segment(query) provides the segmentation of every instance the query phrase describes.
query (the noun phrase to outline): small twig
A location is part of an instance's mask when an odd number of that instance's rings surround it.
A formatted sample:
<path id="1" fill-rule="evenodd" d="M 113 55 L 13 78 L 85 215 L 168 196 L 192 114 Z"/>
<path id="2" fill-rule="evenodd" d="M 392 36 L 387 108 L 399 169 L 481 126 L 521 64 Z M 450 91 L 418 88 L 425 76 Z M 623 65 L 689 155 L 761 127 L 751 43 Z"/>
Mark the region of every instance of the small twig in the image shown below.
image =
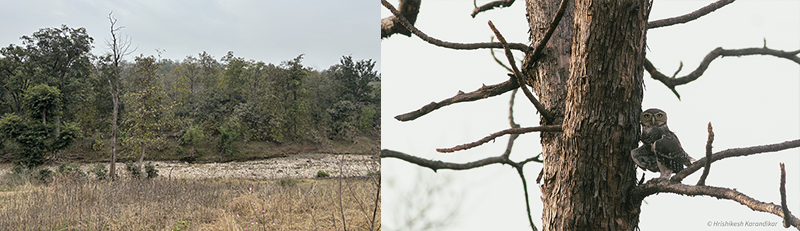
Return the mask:
<path id="1" fill-rule="evenodd" d="M 515 96 L 517 92 L 517 89 L 514 89 L 511 94 L 510 100 L 509 103 L 509 118 L 508 116 L 509 123 L 511 128 L 519 128 L 520 126 L 521 125 L 514 123 L 513 109 Z M 505 150 L 501 157 L 508 159 L 510 155 L 515 141 L 519 134 L 512 134 L 509 138 L 506 149 Z"/>
<path id="2" fill-rule="evenodd" d="M 707 131 L 708 129 L 708 138 L 706 146 L 706 159 L 711 159 L 712 151 L 712 144 L 714 139 L 714 135 L 712 125 L 709 121 Z M 703 173 L 700 178 L 697 184 L 699 186 L 705 185 L 705 181 L 708 175 L 710 170 L 710 166 L 711 162 L 707 161 L 705 165 Z"/>
<path id="3" fill-rule="evenodd" d="M 787 141 L 779 143 L 740 148 L 727 149 L 716 153 L 712 155 L 710 161 L 712 162 L 727 158 L 734 157 L 745 156 L 762 153 L 775 152 L 792 148 L 800 147 L 800 138 L 795 140 Z M 700 169 L 701 167 L 706 165 L 707 158 L 704 157 L 694 163 L 676 174 L 672 177 L 671 181 L 678 182 L 682 181 L 684 178 Z"/>
<path id="4" fill-rule="evenodd" d="M 401 24 L 413 33 L 423 40 L 433 45 L 452 49 L 463 50 L 468 50 L 488 48 L 502 48 L 502 44 L 498 43 L 460 43 L 448 42 L 433 38 L 425 34 L 415 27 L 409 21 L 386 0 L 381 0 L 381 3 L 395 15 L 399 19 Z M 526 52 L 531 48 L 529 46 L 524 44 L 518 43 L 513 43 L 508 45 L 512 49 L 518 50 Z"/>
<path id="5" fill-rule="evenodd" d="M 509 67 L 507 66 L 501 61 L 497 58 L 494 52 L 494 49 L 492 48 L 490 48 L 490 53 L 493 58 L 497 64 L 501 66 L 509 72 L 513 72 L 513 70 Z M 491 41 L 493 42 L 494 41 L 494 37 L 492 36 L 490 40 Z M 513 92 L 516 92 L 516 88 L 515 91 Z"/>
<path id="6" fill-rule="evenodd" d="M 543 169 L 541 169 L 536 179 L 536 183 L 539 184 L 541 179 L 543 175 Z"/>
<path id="7" fill-rule="evenodd" d="M 680 96 L 675 89 L 676 86 L 686 84 L 700 78 L 707 69 L 711 62 L 718 57 L 754 55 L 771 55 L 776 57 L 788 59 L 800 65 L 800 57 L 796 56 L 800 53 L 800 50 L 794 51 L 773 50 L 765 47 L 761 48 L 751 48 L 728 50 L 718 47 L 707 54 L 696 70 L 693 71 L 685 76 L 676 78 L 674 77 L 669 77 L 658 71 L 650 61 L 646 58 L 644 65 L 646 71 L 650 74 L 652 78 L 661 82 L 674 92 L 673 93 L 680 99 Z"/>
<path id="8" fill-rule="evenodd" d="M 673 78 L 675 78 L 677 75 L 682 69 L 683 65 L 682 61 L 680 61 L 679 66 L 679 67 L 675 72 L 672 77 Z"/>
<path id="9" fill-rule="evenodd" d="M 522 182 L 522 184 L 524 192 L 526 208 L 527 213 L 528 217 L 529 223 L 533 231 L 537 231 L 537 228 L 533 222 L 531 214 L 531 210 L 530 205 L 529 196 L 526 179 L 524 175 L 522 165 L 518 166 L 520 167 L 515 166 L 515 168 Z"/>
<path id="10" fill-rule="evenodd" d="M 784 163 L 780 163 L 781 176 L 780 181 L 780 188 L 781 204 L 783 215 L 783 224 L 785 228 L 789 228 L 792 223 L 791 217 L 792 219 L 792 217 L 791 213 L 788 208 L 786 198 L 786 189 L 785 185 L 786 183 L 786 179 L 785 168 Z"/>
<path id="11" fill-rule="evenodd" d="M 518 88 L 517 82 L 510 79 L 504 82 L 494 85 L 490 85 L 488 86 L 484 85 L 480 88 L 472 92 L 464 93 L 460 91 L 453 97 L 437 102 L 431 102 L 430 104 L 426 105 L 419 109 L 400 115 L 393 117 L 400 121 L 410 121 L 425 115 L 442 107 L 457 103 L 474 101 L 499 95 L 512 90 Z"/>
<path id="12" fill-rule="evenodd" d="M 708 14 L 726 5 L 735 1 L 736 0 L 720 0 L 688 14 L 671 18 L 664 19 L 648 22 L 648 29 L 669 26 L 681 23 L 685 23 L 691 21 Z"/>
<path id="13" fill-rule="evenodd" d="M 474 18 L 479 13 L 490 10 L 496 8 L 508 7 L 511 6 L 514 2 L 514 0 L 497 0 L 478 7 L 476 5 L 471 15 Z"/>
<path id="14" fill-rule="evenodd" d="M 498 137 L 508 134 L 522 134 L 536 131 L 549 132 L 558 132 L 562 131 L 561 125 L 542 125 L 542 126 L 519 128 L 512 128 L 493 133 L 486 137 L 474 142 L 456 146 L 451 148 L 441 148 L 435 149 L 439 152 L 444 153 L 449 153 L 468 149 L 479 146 L 492 140 Z"/>
<path id="15" fill-rule="evenodd" d="M 518 84 L 523 91 L 526 96 L 540 113 L 541 113 L 545 120 L 545 124 L 552 123 L 552 116 L 544 107 L 533 95 L 524 83 L 522 74 L 516 66 L 515 61 L 506 41 L 502 35 L 490 20 L 488 23 L 491 29 L 500 42 L 503 46 L 505 53 L 513 72 Z"/>

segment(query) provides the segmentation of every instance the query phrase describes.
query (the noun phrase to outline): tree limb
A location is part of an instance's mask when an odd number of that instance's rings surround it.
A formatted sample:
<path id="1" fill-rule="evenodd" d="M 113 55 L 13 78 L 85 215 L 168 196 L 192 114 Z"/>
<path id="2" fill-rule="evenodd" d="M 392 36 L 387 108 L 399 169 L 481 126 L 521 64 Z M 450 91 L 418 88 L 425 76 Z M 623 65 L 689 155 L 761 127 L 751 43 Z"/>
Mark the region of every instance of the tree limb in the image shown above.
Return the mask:
<path id="1" fill-rule="evenodd" d="M 494 25 L 491 20 L 488 23 L 491 29 L 497 37 L 500 42 L 503 46 L 506 56 L 513 71 L 516 80 L 518 84 L 523 91 L 526 96 L 540 113 L 541 113 L 544 118 L 545 122 L 544 124 L 552 123 L 552 116 L 536 98 L 532 94 L 529 89 L 525 86 L 522 73 L 517 67 L 514 60 L 513 55 L 510 50 L 502 34 L 498 31 Z"/>
<path id="2" fill-rule="evenodd" d="M 381 0 L 382 4 L 393 13 L 404 27 L 409 30 L 423 40 L 431 44 L 436 46 L 459 50 L 470 50 L 486 48 L 502 48 L 501 44 L 496 42 L 486 43 L 460 43 L 448 42 L 433 38 L 425 34 L 415 27 L 396 9 L 386 0 Z M 530 51 L 530 47 L 524 44 L 518 43 L 513 43 L 508 45 L 511 47 L 509 48 L 525 52 Z"/>
<path id="3" fill-rule="evenodd" d="M 468 149 L 479 146 L 492 140 L 500 136 L 508 134 L 522 134 L 537 131 L 544 131 L 557 132 L 562 131 L 561 125 L 542 125 L 542 126 L 519 128 L 511 128 L 490 134 L 490 135 L 479 140 L 474 142 L 460 145 L 450 148 L 443 148 L 435 149 L 439 152 L 444 153 L 449 153 Z"/>
<path id="4" fill-rule="evenodd" d="M 517 92 L 517 89 L 514 89 L 511 94 L 510 100 L 509 103 L 509 118 L 508 116 L 509 123 L 511 128 L 520 128 L 519 124 L 515 123 L 513 115 L 513 109 L 515 96 Z M 515 141 L 519 134 L 511 134 L 507 143 L 507 146 L 504 152 L 501 156 L 507 159 L 510 155 Z"/>
<path id="5" fill-rule="evenodd" d="M 474 18 L 479 13 L 490 10 L 494 8 L 498 8 L 507 7 L 511 6 L 514 2 L 514 0 L 498 0 L 483 5 L 479 7 L 476 6 L 473 11 L 471 15 Z"/>
<path id="6" fill-rule="evenodd" d="M 529 225 L 531 226 L 532 230 L 533 231 L 537 231 L 537 229 L 532 219 L 531 212 L 529 197 L 529 195 L 527 187 L 527 183 L 523 170 L 522 166 L 517 167 L 516 165 L 515 168 L 522 182 L 523 189 L 524 193 L 527 215 L 528 215 Z"/>
<path id="7" fill-rule="evenodd" d="M 430 168 L 435 172 L 439 169 L 464 170 L 481 167 L 492 164 L 501 163 L 507 163 L 508 160 L 501 157 L 502 156 L 491 157 L 467 163 L 460 164 L 456 163 L 444 162 L 436 160 L 432 160 L 426 159 L 411 155 L 396 151 L 385 149 L 381 150 L 381 158 L 386 158 L 390 157 L 400 159 L 424 167 Z"/>
<path id="8" fill-rule="evenodd" d="M 411 36 L 411 32 L 403 26 L 401 24 L 399 19 L 395 16 L 390 16 L 381 20 L 381 38 L 387 38 L 396 33 L 402 34 L 409 37 Z M 412 25 L 414 24 L 417 18 L 419 11 L 421 0 L 400 0 L 398 5 L 400 14 Z"/>
<path id="9" fill-rule="evenodd" d="M 708 138 L 706 148 L 706 159 L 711 159 L 712 151 L 712 144 L 714 139 L 714 135 L 712 125 L 710 121 L 708 124 Z M 709 173 L 710 169 L 710 163 L 712 162 L 707 161 L 704 167 L 704 170 L 697 184 L 698 186 L 702 186 L 705 185 L 705 181 Z"/>
<path id="10" fill-rule="evenodd" d="M 761 48 L 751 48 L 728 50 L 719 47 L 713 50 L 708 54 L 705 57 L 698 67 L 697 69 L 685 76 L 676 78 L 674 77 L 669 77 L 658 71 L 650 61 L 646 58 L 644 65 L 646 71 L 650 74 L 652 78 L 658 80 L 664 84 L 675 93 L 680 100 L 680 96 L 675 89 L 676 86 L 686 84 L 699 78 L 706 70 L 712 61 L 718 57 L 754 55 L 771 55 L 776 57 L 788 59 L 800 65 L 800 57 L 796 56 L 800 53 L 800 50 L 787 52 L 788 51 L 770 49 L 765 46 Z"/>
<path id="11" fill-rule="evenodd" d="M 518 82 L 510 80 L 494 85 L 487 86 L 485 85 L 473 92 L 467 93 L 460 91 L 453 97 L 437 102 L 431 102 L 430 104 L 426 105 L 419 109 L 400 115 L 393 117 L 400 121 L 410 121 L 425 115 L 442 107 L 456 103 L 473 101 L 499 95 L 512 90 L 518 88 Z"/>
<path id="12" fill-rule="evenodd" d="M 740 148 L 734 148 L 721 151 L 716 153 L 711 156 L 711 162 L 731 157 L 745 156 L 762 153 L 775 152 L 787 149 L 800 147 L 800 139 L 780 143 Z M 671 181 L 678 182 L 682 181 L 684 178 L 700 169 L 701 167 L 706 165 L 707 158 L 704 157 L 678 173 L 670 179 Z"/>
<path id="13" fill-rule="evenodd" d="M 781 174 L 780 183 L 780 189 L 779 189 L 781 197 L 781 206 L 784 220 L 783 224 L 785 228 L 788 228 L 793 224 L 790 218 L 793 217 L 790 212 L 787 205 L 786 196 L 786 190 L 785 186 L 786 180 L 785 167 L 783 163 L 780 163 Z M 794 225 L 800 229 L 797 225 L 797 223 L 794 223 Z"/>
<path id="14" fill-rule="evenodd" d="M 648 22 L 648 29 L 651 29 L 660 27 L 664 27 L 687 22 L 692 21 L 698 18 L 706 15 L 722 7 L 735 1 L 736 0 L 720 0 L 710 4 L 691 13 L 685 15 L 664 19 Z"/>
<path id="15" fill-rule="evenodd" d="M 721 199 L 733 200 L 754 210 L 774 214 L 784 218 L 783 207 L 770 203 L 761 202 L 733 189 L 709 186 L 692 186 L 663 180 L 653 179 L 647 183 L 634 188 L 631 193 L 635 198 L 640 199 L 658 193 L 665 192 L 691 196 L 705 195 Z M 800 227 L 800 219 L 791 215 L 785 218 L 793 226 Z"/>

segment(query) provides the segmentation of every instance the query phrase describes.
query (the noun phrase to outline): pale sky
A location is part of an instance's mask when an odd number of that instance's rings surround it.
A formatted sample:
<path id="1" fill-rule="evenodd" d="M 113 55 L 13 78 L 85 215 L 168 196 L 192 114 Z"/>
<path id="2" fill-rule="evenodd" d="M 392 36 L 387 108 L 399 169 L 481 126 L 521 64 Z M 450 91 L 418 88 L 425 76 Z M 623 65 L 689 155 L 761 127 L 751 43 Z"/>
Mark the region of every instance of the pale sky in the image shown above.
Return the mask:
<path id="1" fill-rule="evenodd" d="M 410 38 L 396 35 L 381 42 L 383 67 L 382 108 L 382 147 L 431 159 L 461 163 L 499 155 L 504 151 L 508 135 L 480 147 L 451 154 L 436 153 L 434 149 L 472 142 L 494 132 L 508 128 L 507 115 L 509 93 L 481 101 L 451 105 L 409 122 L 399 122 L 392 117 L 453 96 L 460 90 L 471 93 L 483 84 L 495 84 L 507 80 L 507 71 L 493 62 L 488 50 L 458 51 L 429 45 L 415 36 Z M 791 61 L 770 56 L 718 57 L 698 81 L 676 87 L 683 97 L 681 102 L 661 83 L 653 79 L 645 72 L 645 89 L 642 109 L 661 108 L 669 114 L 669 126 L 679 137 L 683 146 L 690 155 L 699 160 L 704 154 L 707 123 L 712 121 L 716 135 L 713 151 L 781 142 L 800 138 L 800 65 Z M 382 162 L 383 196 L 383 225 L 386 230 L 398 230 L 410 207 L 402 201 L 417 201 L 416 209 L 430 205 L 424 218 L 436 220 L 456 211 L 455 219 L 441 230 L 529 230 L 520 179 L 512 167 L 497 164 L 465 171 L 441 170 L 437 173 L 394 158 L 383 158 Z M 765 39 L 769 48 L 789 51 L 800 50 L 800 1 L 738 1 L 693 22 L 648 31 L 647 56 L 662 73 L 672 75 L 682 60 L 684 67 L 679 77 L 693 71 L 705 55 L 717 47 L 729 49 L 762 47 Z M 732 227 L 708 227 L 708 222 L 720 221 L 777 222 L 774 227 L 743 227 L 735 230 L 783 230 L 780 216 L 755 211 L 734 201 L 717 199 L 705 196 L 691 197 L 662 193 L 645 198 L 640 219 L 641 230 L 719 230 Z M 487 42 L 492 34 L 487 24 L 491 19 L 509 42 L 528 43 L 527 25 L 524 13 L 525 1 L 516 1 L 512 7 L 483 13 L 474 19 L 469 16 L 473 7 L 472 1 L 423 1 L 417 23 L 418 28 L 430 36 L 452 42 Z M 786 163 L 788 204 L 794 214 L 800 214 L 800 149 L 728 159 L 713 163 L 707 185 L 733 188 L 763 202 L 779 204 L 779 163 Z M 650 21 L 686 14 L 706 5 L 713 1 L 656 1 L 650 16 Z M 541 229 L 541 192 L 534 180 L 542 165 L 533 163 L 525 165 L 534 223 Z M 519 161 L 541 152 L 539 133 L 530 133 L 517 138 L 511 158 Z M 516 97 L 515 120 L 524 127 L 538 125 L 538 115 L 525 97 L 520 92 Z M 413 192 L 415 187 L 435 189 L 431 200 L 425 193 Z M 695 184 L 702 173 L 698 172 L 682 181 L 687 184 Z M 390 16 L 388 10 L 382 8 L 381 17 Z M 646 179 L 657 177 L 659 173 L 647 173 Z M 497 55 L 505 62 L 503 53 Z M 523 59 L 518 51 L 516 58 Z M 478 1 L 479 5 L 489 1 Z"/>
<path id="2" fill-rule="evenodd" d="M 128 60 L 139 54 L 156 55 L 156 49 L 166 50 L 161 57 L 181 61 L 188 55 L 196 56 L 204 50 L 218 60 L 230 50 L 237 56 L 275 64 L 292 59 L 301 53 L 305 54 L 304 65 L 323 70 L 337 63 L 343 55 L 352 55 L 356 60 L 371 59 L 377 62 L 376 68 L 380 68 L 379 19 L 379 1 L 369 0 L 336 1 L 316 0 L 292 1 L 187 0 L 165 1 L 136 1 L 132 0 L 116 1 L 92 0 L 60 1 L 32 0 L 0 0 L 0 46 L 6 47 L 10 44 L 22 45 L 21 36 L 30 35 L 42 28 L 60 28 L 62 24 L 75 28 L 84 27 L 89 35 L 95 39 L 93 53 L 98 55 L 107 51 L 104 41 L 109 37 L 110 24 L 106 17 L 112 10 L 120 26 L 126 27 L 120 33 L 130 35 L 134 47 L 139 47 Z"/>

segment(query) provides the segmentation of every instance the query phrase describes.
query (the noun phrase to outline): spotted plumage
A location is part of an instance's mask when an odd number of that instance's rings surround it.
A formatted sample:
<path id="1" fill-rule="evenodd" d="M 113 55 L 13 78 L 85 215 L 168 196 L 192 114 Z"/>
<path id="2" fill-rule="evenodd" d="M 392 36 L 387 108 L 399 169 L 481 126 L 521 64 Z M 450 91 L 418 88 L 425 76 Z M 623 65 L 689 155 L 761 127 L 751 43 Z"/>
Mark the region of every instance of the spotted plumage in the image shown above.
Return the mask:
<path id="1" fill-rule="evenodd" d="M 631 151 L 631 155 L 635 163 L 643 169 L 650 171 L 661 173 L 661 178 L 668 178 L 673 172 L 678 172 L 684 169 L 684 165 L 689 166 L 694 160 L 683 149 L 678 138 L 667 126 L 667 116 L 665 112 L 659 109 L 651 108 L 641 113 L 640 119 L 642 126 L 642 132 L 641 136 L 642 146 Z"/>

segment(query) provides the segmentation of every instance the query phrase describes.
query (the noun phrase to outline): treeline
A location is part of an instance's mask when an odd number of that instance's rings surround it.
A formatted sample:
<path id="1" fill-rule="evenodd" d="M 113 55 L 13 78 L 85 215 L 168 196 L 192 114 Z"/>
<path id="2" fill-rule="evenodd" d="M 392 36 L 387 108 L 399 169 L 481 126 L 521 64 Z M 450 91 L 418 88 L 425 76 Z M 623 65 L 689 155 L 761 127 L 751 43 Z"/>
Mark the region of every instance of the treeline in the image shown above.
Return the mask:
<path id="1" fill-rule="evenodd" d="M 350 56 L 343 56 L 337 64 L 321 71 L 303 65 L 303 55 L 275 64 L 238 57 L 232 52 L 218 59 L 204 52 L 178 60 L 162 59 L 156 56 L 138 56 L 115 66 L 111 55 L 95 55 L 91 53 L 94 41 L 83 28 L 76 29 L 63 26 L 59 28 L 46 28 L 22 37 L 22 46 L 12 44 L 0 49 L 0 107 L 0 142 L 5 153 L 13 153 L 15 163 L 32 168 L 41 164 L 47 156 L 57 156 L 77 140 L 90 141 L 79 144 L 98 150 L 107 145 L 104 140 L 111 137 L 114 80 L 119 76 L 119 136 L 117 140 L 124 148 L 145 153 L 147 149 L 160 148 L 171 138 L 178 141 L 188 160 L 195 156 L 194 144 L 214 142 L 217 153 L 230 155 L 234 148 L 232 144 L 235 140 L 268 142 L 277 144 L 290 143 L 320 144 L 332 140 L 351 140 L 357 136 L 380 137 L 380 74 L 374 70 L 375 61 L 369 60 L 355 60 Z"/>

